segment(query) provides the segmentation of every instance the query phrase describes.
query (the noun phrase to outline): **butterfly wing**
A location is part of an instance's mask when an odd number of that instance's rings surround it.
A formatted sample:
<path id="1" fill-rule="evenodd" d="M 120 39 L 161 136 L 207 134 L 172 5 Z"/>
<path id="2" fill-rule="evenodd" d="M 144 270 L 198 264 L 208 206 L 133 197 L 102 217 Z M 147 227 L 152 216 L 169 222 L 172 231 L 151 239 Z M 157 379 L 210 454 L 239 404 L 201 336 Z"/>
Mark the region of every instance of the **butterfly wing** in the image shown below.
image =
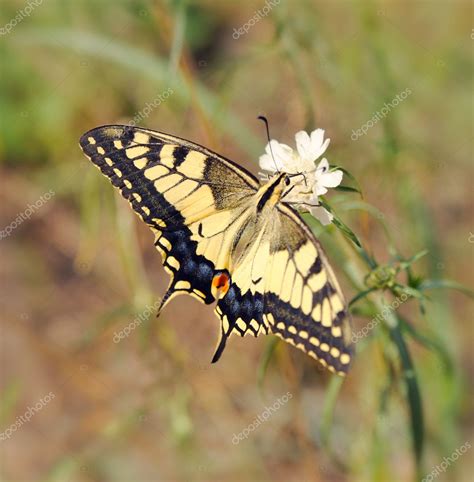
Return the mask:
<path id="1" fill-rule="evenodd" d="M 264 303 L 264 315 L 271 327 L 272 332 L 316 359 L 330 370 L 342 374 L 346 373 L 349 367 L 353 350 L 351 339 L 350 319 L 342 292 L 332 269 L 321 246 L 309 228 L 295 211 L 283 203 L 278 206 L 280 233 L 279 239 L 275 239 L 271 248 L 272 262 L 267 274 Z"/>
<path id="2" fill-rule="evenodd" d="M 155 233 L 155 245 L 162 255 L 165 269 L 171 276 L 171 283 L 162 305 L 177 293 L 188 293 L 206 303 L 214 302 L 211 286 L 215 271 L 227 262 L 227 258 L 221 254 L 228 252 L 233 232 L 231 226 L 237 229 L 244 212 L 246 203 L 258 189 L 258 182 L 252 175 L 230 161 L 203 147 L 183 139 L 162 133 L 129 126 L 116 125 L 95 128 L 82 136 L 79 142 L 82 150 L 130 203 L 133 209 Z"/>
<path id="3" fill-rule="evenodd" d="M 334 274 L 319 243 L 310 230 L 296 212 L 284 203 L 280 203 L 265 224 L 265 228 L 249 242 L 232 273 L 232 283 L 225 297 L 218 301 L 216 311 L 222 320 L 221 340 L 216 356 L 222 352 L 227 338 L 233 334 L 244 335 L 250 333 L 256 336 L 262 333 L 273 333 L 316 359 L 330 370 L 343 376 L 348 370 L 352 355 L 350 324 L 343 296 Z"/>

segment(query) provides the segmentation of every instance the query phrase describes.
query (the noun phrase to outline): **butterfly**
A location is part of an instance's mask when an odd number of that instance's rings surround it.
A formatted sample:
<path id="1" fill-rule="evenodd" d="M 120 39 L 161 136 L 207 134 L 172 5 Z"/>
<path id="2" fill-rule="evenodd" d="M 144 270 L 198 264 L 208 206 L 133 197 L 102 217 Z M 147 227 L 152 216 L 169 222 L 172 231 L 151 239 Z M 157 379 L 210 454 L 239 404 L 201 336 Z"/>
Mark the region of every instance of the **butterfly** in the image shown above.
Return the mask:
<path id="1" fill-rule="evenodd" d="M 155 234 L 154 244 L 162 256 L 163 264 L 171 280 L 158 312 L 176 295 L 188 294 L 207 304 L 216 302 L 215 311 L 220 319 L 220 336 L 212 362 L 219 359 L 231 334 L 246 335 L 274 334 L 303 351 L 333 372 L 343 376 L 348 370 L 352 357 L 350 321 L 342 293 L 333 271 L 320 244 L 298 213 L 282 200 L 291 187 L 293 176 L 281 171 L 262 183 L 244 168 L 204 147 L 184 139 L 160 132 L 126 125 L 108 125 L 93 129 L 81 136 L 80 145 L 83 151 L 129 202 L 134 210 Z"/>

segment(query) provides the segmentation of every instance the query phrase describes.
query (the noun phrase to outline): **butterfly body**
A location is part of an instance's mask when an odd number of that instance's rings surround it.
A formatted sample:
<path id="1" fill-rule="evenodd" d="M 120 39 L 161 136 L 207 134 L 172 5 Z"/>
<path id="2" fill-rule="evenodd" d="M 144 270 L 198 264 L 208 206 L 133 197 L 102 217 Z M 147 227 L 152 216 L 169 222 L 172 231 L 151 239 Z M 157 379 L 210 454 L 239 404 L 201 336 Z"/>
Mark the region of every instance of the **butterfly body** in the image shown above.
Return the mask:
<path id="1" fill-rule="evenodd" d="M 199 145 L 164 133 L 127 126 L 104 126 L 85 133 L 80 142 L 83 151 L 130 203 L 132 207 L 155 234 L 155 245 L 162 256 L 164 267 L 171 277 L 170 285 L 162 303 L 162 307 L 178 294 L 189 294 L 207 304 L 216 302 L 215 310 L 221 321 L 220 338 L 213 360 L 217 361 L 225 348 L 227 339 L 233 334 L 244 335 L 275 334 L 310 355 L 332 371 L 345 375 L 351 359 L 350 327 L 343 297 L 337 281 L 318 241 L 297 213 L 284 202 L 285 195 L 292 189 L 292 176 L 280 172 L 263 184 L 240 166 Z"/>

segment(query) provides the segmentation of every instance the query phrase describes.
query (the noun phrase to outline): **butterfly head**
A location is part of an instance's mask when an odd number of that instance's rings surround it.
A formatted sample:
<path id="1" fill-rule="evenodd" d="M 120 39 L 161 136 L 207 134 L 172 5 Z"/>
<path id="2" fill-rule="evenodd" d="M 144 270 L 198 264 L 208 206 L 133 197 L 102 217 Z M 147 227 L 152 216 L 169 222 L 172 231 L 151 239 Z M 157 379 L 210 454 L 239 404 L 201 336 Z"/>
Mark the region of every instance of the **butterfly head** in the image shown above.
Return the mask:
<path id="1" fill-rule="evenodd" d="M 291 174 L 287 173 L 284 181 L 285 183 L 285 188 L 282 194 L 282 198 L 285 198 L 291 192 L 296 188 L 296 189 L 300 191 L 304 191 L 310 189 L 305 173 L 298 172 Z"/>
<path id="2" fill-rule="evenodd" d="M 257 194 L 259 198 L 257 209 L 258 212 L 262 211 L 264 207 L 272 207 L 282 199 L 283 201 L 295 188 L 298 192 L 306 189 L 307 184 L 304 173 L 292 173 L 280 172 L 268 180 L 268 182 L 261 187 Z"/>

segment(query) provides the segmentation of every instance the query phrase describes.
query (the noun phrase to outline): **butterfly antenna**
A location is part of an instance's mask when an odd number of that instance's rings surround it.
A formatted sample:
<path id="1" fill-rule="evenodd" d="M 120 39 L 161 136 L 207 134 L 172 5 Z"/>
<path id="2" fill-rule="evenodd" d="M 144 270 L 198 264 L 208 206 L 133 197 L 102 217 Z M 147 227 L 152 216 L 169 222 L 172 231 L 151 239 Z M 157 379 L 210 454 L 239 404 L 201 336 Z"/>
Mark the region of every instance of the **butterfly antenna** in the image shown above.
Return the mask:
<path id="1" fill-rule="evenodd" d="M 268 121 L 266 117 L 261 115 L 257 117 L 259 118 L 258 119 L 263 121 L 265 124 L 267 137 L 268 143 L 273 161 L 277 172 L 279 173 L 280 171 L 278 168 L 273 152 L 272 148 Z"/>

